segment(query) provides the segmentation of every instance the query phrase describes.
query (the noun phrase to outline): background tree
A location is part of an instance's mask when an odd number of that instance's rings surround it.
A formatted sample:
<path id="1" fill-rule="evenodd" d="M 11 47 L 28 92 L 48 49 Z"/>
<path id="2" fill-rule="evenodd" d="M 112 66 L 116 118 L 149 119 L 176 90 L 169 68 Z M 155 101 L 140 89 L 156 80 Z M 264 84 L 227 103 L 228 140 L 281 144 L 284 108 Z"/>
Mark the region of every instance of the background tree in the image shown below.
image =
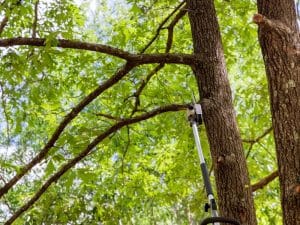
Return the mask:
<path id="1" fill-rule="evenodd" d="M 204 61 L 194 56 L 189 23 L 183 4 L 172 1 L 129 1 L 99 2 L 91 7 L 86 3 L 80 6 L 69 1 L 2 1 L 1 6 L 1 55 L 1 182 L 1 223 L 8 220 L 7 225 L 16 219 L 15 224 L 67 224 L 96 224 L 100 221 L 105 224 L 154 224 L 160 222 L 166 224 L 194 224 L 204 216 L 202 206 L 205 198 L 199 178 L 199 164 L 190 129 L 183 113 L 170 113 L 153 117 L 164 112 L 182 110 L 190 101 L 192 89 L 196 93 L 197 87 L 190 65 Z M 276 169 L 270 125 L 267 90 L 262 68 L 262 61 L 256 41 L 256 29 L 250 23 L 251 16 L 256 11 L 255 4 L 247 1 L 215 1 L 223 37 L 224 49 L 232 86 L 234 103 L 243 141 L 252 183 Z M 259 222 L 276 224 L 280 220 L 277 183 L 275 181 L 263 190 L 255 192 L 255 200 Z M 270 179 L 264 179 L 255 186 L 260 188 Z M 208 145 L 204 140 L 204 149 L 208 150 Z M 202 131 L 202 140 L 206 138 Z"/>
<path id="2" fill-rule="evenodd" d="M 276 147 L 277 158 L 279 170 L 279 175 L 284 224 L 300 224 L 300 134 L 300 73 L 300 64 L 299 60 L 300 50 L 300 36 L 296 13 L 295 3 L 293 0 L 277 1 L 270 1 L 258 0 L 258 14 L 254 16 L 254 20 L 259 26 L 259 39 L 264 59 L 268 80 L 271 104 L 272 117 Z"/>

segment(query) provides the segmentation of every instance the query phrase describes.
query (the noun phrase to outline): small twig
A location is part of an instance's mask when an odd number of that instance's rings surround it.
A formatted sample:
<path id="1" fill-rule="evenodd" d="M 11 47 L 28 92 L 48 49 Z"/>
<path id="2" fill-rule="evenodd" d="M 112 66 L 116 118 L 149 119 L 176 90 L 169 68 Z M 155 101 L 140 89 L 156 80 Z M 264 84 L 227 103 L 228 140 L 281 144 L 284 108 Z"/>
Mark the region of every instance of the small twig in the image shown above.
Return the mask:
<path id="1" fill-rule="evenodd" d="M 141 84 L 137 91 L 131 96 L 128 98 L 133 97 L 135 97 L 135 100 L 133 109 L 130 116 L 132 116 L 137 112 L 138 108 L 140 105 L 140 96 L 142 92 L 150 80 L 159 70 L 163 68 L 165 64 L 163 63 L 161 63 L 152 70 L 147 76 L 144 80 L 142 80 Z"/>
<path id="2" fill-rule="evenodd" d="M 127 152 L 128 152 L 131 141 L 130 136 L 130 127 L 128 126 L 126 126 L 127 130 L 127 142 L 125 148 L 123 152 L 122 159 L 121 158 L 122 162 L 122 175 L 124 175 L 124 163 Z M 124 179 L 122 180 L 124 181 Z M 124 184 L 124 182 L 122 183 Z"/>
<path id="3" fill-rule="evenodd" d="M 254 192 L 258 190 L 259 189 L 261 189 L 272 181 L 276 178 L 278 177 L 278 170 L 277 170 L 273 172 L 259 181 L 251 185 L 252 187 L 252 192 Z"/>
<path id="4" fill-rule="evenodd" d="M 4 29 L 7 24 L 8 20 L 8 17 L 6 16 L 5 15 L 2 21 L 1 20 L 0 29 L 0 35 L 1 35 Z"/>
<path id="5" fill-rule="evenodd" d="M 254 143 L 250 143 L 250 145 L 246 154 L 246 158 L 247 160 L 253 147 Z"/>
<path id="6" fill-rule="evenodd" d="M 264 131 L 261 135 L 254 139 L 242 139 L 242 142 L 252 144 L 254 144 L 258 142 L 272 131 L 272 129 L 274 128 L 270 127 Z"/>
<path id="7" fill-rule="evenodd" d="M 3 110 L 6 122 L 6 126 L 7 138 L 7 145 L 11 144 L 10 143 L 10 128 L 9 119 L 9 115 L 7 111 L 6 101 L 5 97 L 5 93 L 4 88 L 2 82 L 0 82 L 1 96 L 1 103 Z"/>
<path id="8" fill-rule="evenodd" d="M 117 117 L 110 115 L 102 113 L 97 113 L 94 115 L 98 116 L 105 117 L 105 118 L 117 121 L 122 121 L 123 119 L 119 117 Z"/>
<path id="9" fill-rule="evenodd" d="M 39 0 L 36 0 L 34 7 L 34 17 L 32 29 L 32 38 L 36 38 L 37 27 L 38 15 L 38 8 Z"/>

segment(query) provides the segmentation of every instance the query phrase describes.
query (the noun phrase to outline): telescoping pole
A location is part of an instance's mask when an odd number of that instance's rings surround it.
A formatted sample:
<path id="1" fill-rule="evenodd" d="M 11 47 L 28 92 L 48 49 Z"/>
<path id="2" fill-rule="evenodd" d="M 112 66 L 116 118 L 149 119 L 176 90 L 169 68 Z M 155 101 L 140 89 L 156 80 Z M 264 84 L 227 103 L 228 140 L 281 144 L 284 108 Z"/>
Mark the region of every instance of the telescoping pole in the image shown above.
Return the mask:
<path id="1" fill-rule="evenodd" d="M 194 104 L 194 106 L 190 106 L 188 110 L 188 119 L 192 127 L 194 137 L 200 162 L 201 170 L 208 199 L 209 203 L 205 204 L 205 211 L 207 212 L 209 208 L 211 209 L 211 213 L 212 217 L 218 217 L 217 205 L 213 194 L 212 187 L 210 182 L 209 175 L 204 157 L 202 149 L 198 131 L 198 125 L 202 124 L 202 112 L 201 105 L 199 104 Z M 216 221 L 215 225 L 219 225 L 218 221 L 217 223 Z"/>
<path id="2" fill-rule="evenodd" d="M 208 212 L 209 208 L 211 209 L 211 213 L 212 217 L 205 218 L 201 223 L 201 225 L 205 225 L 209 224 L 220 225 L 220 222 L 223 223 L 231 224 L 236 225 L 240 225 L 240 223 L 236 220 L 224 217 L 219 217 L 217 209 L 217 206 L 212 189 L 211 183 L 210 182 L 209 175 L 205 161 L 205 160 L 201 146 L 198 130 L 198 125 L 202 124 L 203 121 L 201 105 L 199 104 L 193 104 L 195 105 L 191 105 L 188 109 L 188 119 L 193 130 L 193 133 L 197 149 L 198 154 L 200 161 L 201 170 L 208 199 L 208 203 L 205 204 L 205 212 Z"/>
<path id="3" fill-rule="evenodd" d="M 210 209 L 211 207 L 211 213 L 213 217 L 218 217 L 217 206 L 214 197 L 210 181 L 209 176 L 203 153 L 201 146 L 200 140 L 198 132 L 197 124 L 195 122 L 192 124 L 193 132 L 194 136 L 198 153 L 198 154 L 200 161 L 201 170 L 204 182 L 205 187 L 209 202 L 209 205 L 206 205 L 205 208 L 207 211 L 209 207 Z M 220 223 L 214 223 L 217 225 Z"/>

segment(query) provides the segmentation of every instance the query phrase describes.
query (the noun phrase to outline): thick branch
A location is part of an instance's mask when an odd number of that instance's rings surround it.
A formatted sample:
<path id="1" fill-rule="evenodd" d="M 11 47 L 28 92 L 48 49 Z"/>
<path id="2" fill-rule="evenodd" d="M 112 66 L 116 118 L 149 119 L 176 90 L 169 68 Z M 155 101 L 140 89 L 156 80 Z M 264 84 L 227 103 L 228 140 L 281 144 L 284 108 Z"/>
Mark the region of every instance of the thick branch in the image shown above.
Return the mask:
<path id="1" fill-rule="evenodd" d="M 173 63 L 190 65 L 197 62 L 196 58 L 192 55 L 186 54 L 135 54 L 127 52 L 117 48 L 106 45 L 78 41 L 74 41 L 63 39 L 56 39 L 56 45 L 52 47 L 66 48 L 84 50 L 92 51 L 96 52 L 103 53 L 117 57 L 118 57 L 127 61 L 141 65 L 141 64 L 162 63 Z M 46 39 L 42 38 L 30 38 L 18 37 L 20 38 L 0 39 L 0 47 L 16 46 L 20 45 L 21 46 L 46 46 Z"/>
<path id="2" fill-rule="evenodd" d="M 55 182 L 66 172 L 85 157 L 104 139 L 113 133 L 125 126 L 145 120 L 166 112 L 175 111 L 186 109 L 187 105 L 178 105 L 174 104 L 160 107 L 151 111 L 135 117 L 131 118 L 125 119 L 115 124 L 102 133 L 98 136 L 76 157 L 70 160 L 64 165 L 60 169 L 60 170 L 50 177 L 43 185 L 27 203 L 26 203 L 18 210 L 15 213 L 5 224 L 6 225 L 12 224 L 20 215 L 31 207 L 41 196 L 48 188 L 53 182 Z"/>
<path id="3" fill-rule="evenodd" d="M 259 181 L 254 184 L 250 185 L 252 186 L 252 192 L 254 192 L 258 190 L 259 189 L 261 189 L 272 181 L 276 178 L 278 177 L 278 170 L 277 170 L 273 172 Z"/>
<path id="4" fill-rule="evenodd" d="M 102 84 L 97 87 L 94 91 L 87 96 L 76 106 L 72 109 L 70 113 L 66 115 L 62 122 L 59 125 L 43 149 L 26 165 L 20 169 L 20 172 L 16 175 L 9 181 L 0 189 L 0 198 L 17 182 L 32 168 L 37 164 L 42 161 L 58 139 L 60 135 L 64 130 L 67 125 L 84 109 L 85 105 L 86 106 L 96 98 L 103 92 L 110 87 L 116 83 L 126 75 L 135 65 L 133 64 L 127 63 L 124 67 L 119 70 L 116 74 Z"/>

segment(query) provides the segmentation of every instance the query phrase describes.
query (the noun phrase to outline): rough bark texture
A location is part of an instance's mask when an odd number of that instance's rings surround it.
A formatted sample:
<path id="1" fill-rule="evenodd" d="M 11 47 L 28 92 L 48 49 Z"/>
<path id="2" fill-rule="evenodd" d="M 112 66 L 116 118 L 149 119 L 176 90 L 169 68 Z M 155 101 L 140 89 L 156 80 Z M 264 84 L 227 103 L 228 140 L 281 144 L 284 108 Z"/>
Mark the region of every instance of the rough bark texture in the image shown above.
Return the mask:
<path id="1" fill-rule="evenodd" d="M 211 150 L 214 167 L 218 197 L 218 204 L 222 215 L 236 219 L 244 225 L 252 225 L 257 224 L 247 168 L 241 140 L 236 121 L 232 100 L 230 85 L 228 80 L 221 40 L 220 33 L 216 16 L 213 0 L 187 0 L 188 12 L 190 20 L 193 38 L 195 54 L 205 61 L 193 68 L 197 79 L 203 108 L 204 119 Z"/>
<path id="2" fill-rule="evenodd" d="M 297 24 L 295 4 L 294 0 L 258 0 L 258 10 L 259 14 L 252 19 L 259 25 L 259 39 L 264 59 L 269 87 L 272 117 L 274 132 L 278 164 L 281 195 L 281 200 L 284 224 L 289 225 L 300 224 L 300 49 L 299 32 Z"/>

